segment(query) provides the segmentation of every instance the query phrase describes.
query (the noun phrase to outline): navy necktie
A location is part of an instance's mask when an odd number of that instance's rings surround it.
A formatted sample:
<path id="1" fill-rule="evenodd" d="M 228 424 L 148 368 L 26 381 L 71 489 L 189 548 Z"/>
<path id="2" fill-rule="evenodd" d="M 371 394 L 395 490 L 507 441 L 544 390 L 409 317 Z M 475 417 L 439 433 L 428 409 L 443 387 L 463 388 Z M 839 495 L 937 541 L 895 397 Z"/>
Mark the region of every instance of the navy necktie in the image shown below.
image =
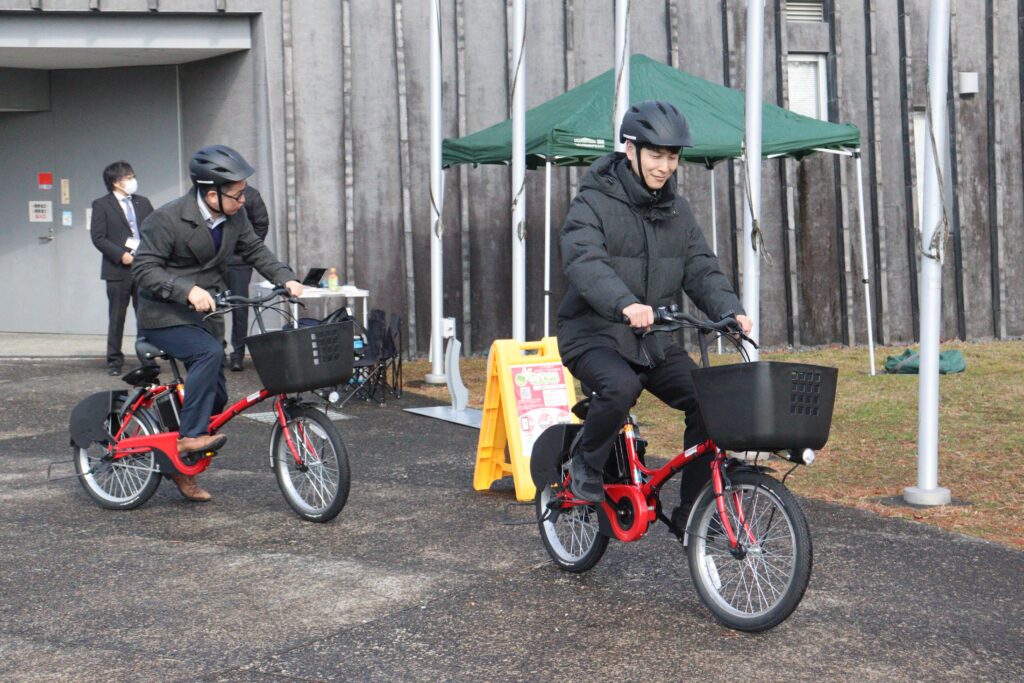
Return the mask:
<path id="1" fill-rule="evenodd" d="M 211 235 L 213 239 L 215 246 L 215 251 L 219 253 L 220 249 L 222 240 L 222 229 L 223 223 L 220 223 L 215 227 L 211 229 Z"/>

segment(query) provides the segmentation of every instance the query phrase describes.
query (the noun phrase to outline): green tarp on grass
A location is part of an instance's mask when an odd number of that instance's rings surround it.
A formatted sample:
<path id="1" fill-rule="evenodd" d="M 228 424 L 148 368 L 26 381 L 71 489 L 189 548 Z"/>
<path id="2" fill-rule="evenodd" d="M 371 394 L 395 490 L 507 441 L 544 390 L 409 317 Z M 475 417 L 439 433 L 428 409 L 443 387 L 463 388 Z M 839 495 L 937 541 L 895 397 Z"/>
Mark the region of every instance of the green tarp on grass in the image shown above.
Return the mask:
<path id="1" fill-rule="evenodd" d="M 919 374 L 920 368 L 920 353 L 912 349 L 908 349 L 897 356 L 888 356 L 885 365 L 885 372 L 891 374 Z M 966 371 L 966 360 L 959 350 L 954 349 L 939 353 L 939 374 L 949 374 L 962 372 Z"/>
<path id="2" fill-rule="evenodd" d="M 743 93 L 693 76 L 638 53 L 630 59 L 630 98 L 633 103 L 653 99 L 671 101 L 687 116 L 696 146 L 682 151 L 686 161 L 709 163 L 741 156 L 745 122 L 745 97 Z M 526 112 L 526 151 L 528 168 L 536 168 L 549 159 L 560 165 L 587 164 L 613 150 L 612 115 L 614 99 L 614 69 L 609 71 Z M 814 152 L 816 148 L 838 149 L 860 147 L 860 131 L 852 124 L 837 124 L 802 116 L 765 102 L 763 109 L 762 152 L 765 157 L 782 155 L 798 158 Z M 467 136 L 444 140 L 442 162 L 445 167 L 461 164 L 508 164 L 511 158 L 512 121 L 508 120 Z"/>

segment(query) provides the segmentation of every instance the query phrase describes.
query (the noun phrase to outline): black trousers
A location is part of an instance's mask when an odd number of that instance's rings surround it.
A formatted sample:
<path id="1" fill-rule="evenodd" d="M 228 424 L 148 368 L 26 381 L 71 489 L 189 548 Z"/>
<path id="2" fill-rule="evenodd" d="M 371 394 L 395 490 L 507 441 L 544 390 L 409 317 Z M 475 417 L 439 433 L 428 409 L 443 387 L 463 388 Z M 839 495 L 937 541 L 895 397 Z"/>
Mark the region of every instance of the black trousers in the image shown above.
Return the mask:
<path id="1" fill-rule="evenodd" d="M 248 334 L 248 307 L 239 307 L 232 311 L 231 356 L 240 360 L 244 358 L 245 348 L 244 340 Z M 248 296 L 250 282 L 252 275 L 252 268 L 247 266 L 229 266 L 223 275 L 228 288 L 234 295 Z"/>
<path id="2" fill-rule="evenodd" d="M 108 366 L 122 368 L 124 361 L 122 346 L 123 334 L 128 305 L 132 304 L 137 314 L 138 307 L 138 288 L 131 276 L 118 280 L 105 280 L 108 300 L 108 325 L 106 358 Z"/>
<path id="3" fill-rule="evenodd" d="M 690 374 L 697 366 L 681 347 L 674 343 L 665 348 L 665 360 L 653 369 L 635 365 L 627 361 L 612 348 L 596 347 L 580 355 L 569 368 L 571 373 L 584 384 L 597 393 L 591 402 L 580 440 L 580 451 L 590 466 L 602 471 L 615 439 L 640 393 L 644 388 L 671 407 L 685 412 L 684 448 L 688 448 L 708 439 L 699 414 L 696 391 Z M 691 504 L 710 477 L 711 454 L 706 454 L 686 467 L 681 474 L 681 499 Z"/>

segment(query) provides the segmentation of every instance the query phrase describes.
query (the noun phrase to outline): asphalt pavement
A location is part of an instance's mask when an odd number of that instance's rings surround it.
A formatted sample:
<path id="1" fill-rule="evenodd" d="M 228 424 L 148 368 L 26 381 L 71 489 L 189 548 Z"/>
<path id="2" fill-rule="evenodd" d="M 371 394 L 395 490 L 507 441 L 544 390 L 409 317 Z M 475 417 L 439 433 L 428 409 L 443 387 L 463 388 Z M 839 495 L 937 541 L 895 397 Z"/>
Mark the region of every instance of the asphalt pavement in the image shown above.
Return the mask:
<path id="1" fill-rule="evenodd" d="M 288 509 L 267 463 L 268 425 L 242 416 L 226 427 L 230 442 L 200 480 L 215 498 L 208 504 L 187 503 L 167 481 L 145 507 L 129 512 L 108 512 L 94 505 L 74 479 L 47 483 L 47 464 L 69 458 L 67 415 L 77 399 L 120 383 L 105 375 L 101 357 L 73 357 L 30 358 L 1 341 L 0 361 L 0 678 L 4 681 L 629 681 L 755 680 L 760 681 L 1024 681 L 1024 554 L 993 543 L 803 498 L 814 541 L 814 569 L 804 601 L 786 622 L 765 634 L 740 634 L 719 626 L 702 605 L 690 582 L 684 548 L 659 526 L 636 544 L 613 543 L 599 565 L 584 575 L 564 574 L 548 561 L 529 507 L 515 506 L 510 480 L 483 494 L 471 489 L 477 431 L 401 412 L 430 402 L 410 394 L 385 406 L 349 403 L 337 423 L 348 447 L 353 476 L 350 499 L 338 519 L 326 525 L 303 522 Z M 232 398 L 256 388 L 256 373 L 227 373 Z"/>

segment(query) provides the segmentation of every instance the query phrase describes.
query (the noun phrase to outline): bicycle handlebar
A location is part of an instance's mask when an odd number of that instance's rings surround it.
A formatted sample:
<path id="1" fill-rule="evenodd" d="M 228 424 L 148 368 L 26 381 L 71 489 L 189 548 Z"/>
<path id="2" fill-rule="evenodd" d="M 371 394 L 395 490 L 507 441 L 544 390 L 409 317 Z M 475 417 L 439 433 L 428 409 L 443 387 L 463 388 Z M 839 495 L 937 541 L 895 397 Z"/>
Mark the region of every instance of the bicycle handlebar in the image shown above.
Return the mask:
<path id="1" fill-rule="evenodd" d="M 265 295 L 252 298 L 232 294 L 228 291 L 219 293 L 214 297 L 215 303 L 219 306 L 228 306 L 232 304 L 251 305 L 261 305 L 279 296 L 283 297 L 290 303 L 300 303 L 297 298 L 291 296 L 288 290 L 283 287 L 275 287 Z"/>
<path id="2" fill-rule="evenodd" d="M 759 348 L 757 343 L 742 332 L 742 328 L 738 321 L 733 316 L 727 316 L 716 322 L 708 320 L 700 320 L 680 311 L 670 309 L 666 307 L 659 307 L 654 309 L 655 323 L 645 331 L 633 330 L 640 335 L 659 330 L 673 331 L 681 326 L 690 327 L 705 333 L 716 332 L 723 335 L 727 334 L 736 336 L 752 345 L 754 349 Z M 628 324 L 629 318 L 623 315 L 623 321 Z"/>

